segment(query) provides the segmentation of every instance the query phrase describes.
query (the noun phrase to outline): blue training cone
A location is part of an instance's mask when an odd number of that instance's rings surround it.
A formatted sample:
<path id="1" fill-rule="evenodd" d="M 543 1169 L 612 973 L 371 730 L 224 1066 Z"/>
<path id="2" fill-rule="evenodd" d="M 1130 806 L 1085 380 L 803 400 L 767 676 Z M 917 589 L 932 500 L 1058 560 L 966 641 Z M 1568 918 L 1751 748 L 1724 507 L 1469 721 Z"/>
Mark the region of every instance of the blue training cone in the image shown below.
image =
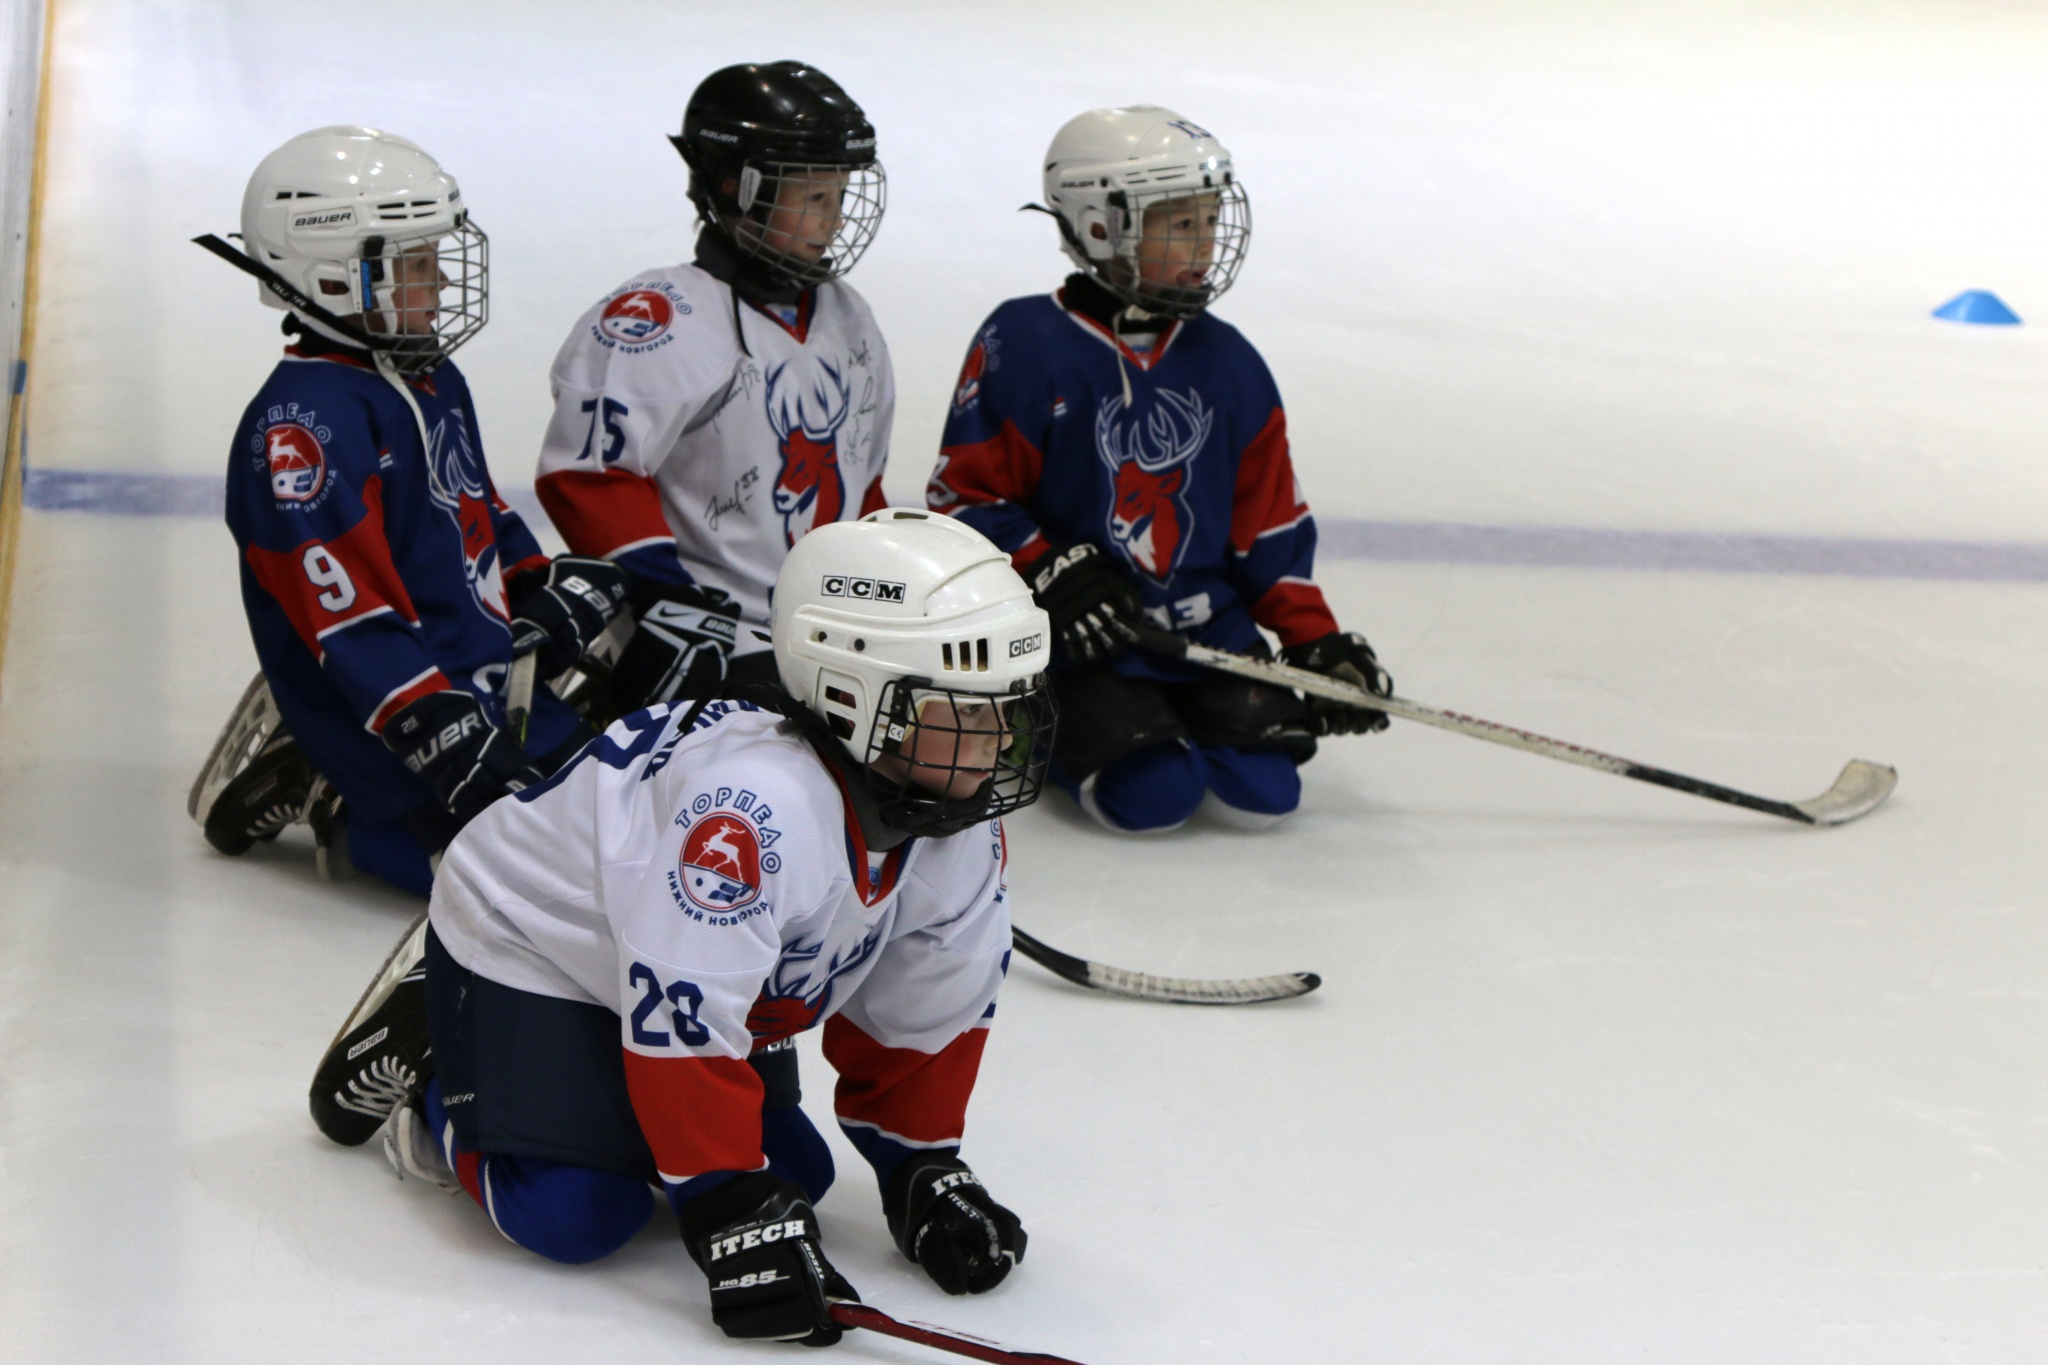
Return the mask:
<path id="1" fill-rule="evenodd" d="M 1932 316 L 1939 319 L 1981 325 L 2018 325 L 2023 320 L 1992 292 L 1981 290 L 1967 290 L 1932 311 Z"/>

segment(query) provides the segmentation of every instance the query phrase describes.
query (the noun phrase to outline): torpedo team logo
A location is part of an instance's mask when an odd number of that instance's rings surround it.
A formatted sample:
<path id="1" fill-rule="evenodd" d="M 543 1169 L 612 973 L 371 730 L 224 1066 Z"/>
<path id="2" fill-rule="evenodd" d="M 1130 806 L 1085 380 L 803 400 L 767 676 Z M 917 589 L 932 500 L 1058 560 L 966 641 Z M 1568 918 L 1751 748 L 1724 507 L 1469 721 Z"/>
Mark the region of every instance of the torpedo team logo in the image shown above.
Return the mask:
<path id="1" fill-rule="evenodd" d="M 984 378 L 999 366 L 997 355 L 999 344 L 994 327 L 990 326 L 978 334 L 967 356 L 957 383 L 953 403 L 956 412 L 963 411 L 978 399 Z"/>
<path id="2" fill-rule="evenodd" d="M 605 301 L 592 328 L 592 336 L 603 345 L 632 354 L 657 348 L 673 340 L 670 329 L 678 316 L 688 314 L 693 310 L 671 283 L 658 281 L 632 283 Z"/>
<path id="3" fill-rule="evenodd" d="M 765 825 L 774 812 L 751 792 L 720 788 L 716 794 L 700 793 L 676 820 L 687 829 L 678 857 L 676 870 L 669 875 L 671 895 L 680 909 L 694 921 L 715 925 L 732 925 L 771 910 L 763 899 L 764 875 L 779 871 L 781 857 L 768 849 L 780 838 L 780 832 Z"/>
<path id="4" fill-rule="evenodd" d="M 285 422 L 269 426 L 264 433 L 263 442 L 273 494 L 278 499 L 291 502 L 308 502 L 317 496 L 325 485 L 327 467 L 323 444 L 314 430 L 297 422 Z"/>
<path id="5" fill-rule="evenodd" d="M 631 344 L 648 342 L 665 332 L 673 320 L 674 312 L 667 299 L 654 290 L 631 290 L 616 297 L 605 305 L 600 315 L 599 328 L 616 342 Z"/>
<path id="6" fill-rule="evenodd" d="M 710 816 L 694 825 L 684 841 L 679 860 L 681 882 L 687 898 L 702 909 L 727 913 L 753 903 L 761 891 L 760 847 L 751 827 L 736 816 L 722 813 Z"/>
<path id="7" fill-rule="evenodd" d="M 1110 474 L 1113 495 L 1105 529 L 1112 544 L 1144 576 L 1163 585 L 1172 577 L 1193 529 L 1193 515 L 1186 496 L 1189 461 L 1207 444 L 1215 418 L 1194 389 L 1179 393 L 1161 389 L 1155 394 L 1152 410 L 1142 419 L 1124 420 L 1124 400 L 1117 394 L 1102 399 L 1095 423 L 1097 452 Z"/>

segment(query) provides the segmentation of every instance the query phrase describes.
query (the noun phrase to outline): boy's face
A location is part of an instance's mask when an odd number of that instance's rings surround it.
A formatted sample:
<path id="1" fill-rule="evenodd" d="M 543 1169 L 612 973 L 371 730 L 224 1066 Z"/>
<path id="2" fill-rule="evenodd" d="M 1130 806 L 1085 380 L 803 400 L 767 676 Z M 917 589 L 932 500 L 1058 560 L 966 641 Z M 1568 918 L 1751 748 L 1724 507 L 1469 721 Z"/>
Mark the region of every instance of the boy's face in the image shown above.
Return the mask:
<path id="1" fill-rule="evenodd" d="M 1164 296 L 1203 289 L 1216 254 L 1221 201 L 1218 193 L 1211 191 L 1153 204 L 1144 210 L 1136 256 L 1138 283 L 1142 292 Z"/>
<path id="2" fill-rule="evenodd" d="M 391 308 L 373 310 L 367 321 L 367 330 L 380 334 L 433 335 L 443 289 L 449 282 L 440 267 L 438 239 L 409 244 L 386 263 L 392 275 Z"/>
<path id="3" fill-rule="evenodd" d="M 801 175 L 787 175 L 777 179 L 774 200 L 763 217 L 747 217 L 738 226 L 739 235 L 757 242 L 763 249 L 813 265 L 825 256 L 842 225 L 844 195 L 850 178 L 847 172 L 816 167 Z M 728 184 L 728 194 L 735 188 Z"/>
<path id="4" fill-rule="evenodd" d="M 1008 736 L 1004 702 L 991 698 L 985 701 L 942 696 L 925 698 L 917 704 L 909 731 L 897 744 L 897 753 L 884 755 L 872 765 L 887 778 L 906 780 L 936 795 L 953 800 L 970 798 L 990 779 Z"/>

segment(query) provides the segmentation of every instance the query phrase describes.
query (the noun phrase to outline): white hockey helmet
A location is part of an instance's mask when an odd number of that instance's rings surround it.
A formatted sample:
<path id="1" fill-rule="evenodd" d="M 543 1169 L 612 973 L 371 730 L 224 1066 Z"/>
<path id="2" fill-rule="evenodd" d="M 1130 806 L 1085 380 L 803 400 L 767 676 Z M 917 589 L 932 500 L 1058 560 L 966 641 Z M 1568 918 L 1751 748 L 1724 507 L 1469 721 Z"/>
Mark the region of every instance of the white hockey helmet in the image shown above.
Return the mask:
<path id="1" fill-rule="evenodd" d="M 1235 176 L 1230 153 L 1213 134 L 1168 108 L 1143 105 L 1090 111 L 1067 122 L 1055 136 L 1044 158 L 1043 189 L 1046 204 L 1059 222 L 1064 249 L 1077 265 L 1127 303 L 1156 316 L 1189 317 L 1199 313 L 1232 285 L 1244 259 L 1251 229 L 1248 197 Z M 1187 265 L 1178 279 L 1146 283 L 1138 260 L 1148 209 L 1187 201 L 1197 211 L 1187 231 L 1155 223 L 1147 255 Z"/>
<path id="2" fill-rule="evenodd" d="M 1004 553 L 974 529 L 950 517 L 908 508 L 887 508 L 854 522 L 832 523 L 809 532 L 791 548 L 776 579 L 771 640 L 785 690 L 823 719 L 847 750 L 876 774 L 874 786 L 886 822 L 914 833 L 946 834 L 1027 805 L 1040 794 L 1055 720 L 1044 673 L 1051 656 L 1050 621 Z M 961 762 L 968 731 L 1000 735 L 993 762 Z M 876 769 L 911 767 L 928 770 L 922 782 Z M 979 728 L 964 719 L 970 710 L 1001 719 Z M 931 734 L 954 736 L 935 760 Z M 907 749 L 921 729 L 923 748 Z M 953 775 L 973 773 L 963 785 Z"/>
<path id="3" fill-rule="evenodd" d="M 295 136 L 262 160 L 246 187 L 241 216 L 244 251 L 338 315 L 360 314 L 364 330 L 390 343 L 378 347 L 403 374 L 432 368 L 481 329 L 487 318 L 488 238 L 470 222 L 457 182 L 426 152 L 407 139 L 364 126 L 332 126 Z M 259 285 L 259 296 L 267 306 L 291 310 L 267 285 Z M 334 340 L 354 344 L 310 317 L 298 321 Z"/>

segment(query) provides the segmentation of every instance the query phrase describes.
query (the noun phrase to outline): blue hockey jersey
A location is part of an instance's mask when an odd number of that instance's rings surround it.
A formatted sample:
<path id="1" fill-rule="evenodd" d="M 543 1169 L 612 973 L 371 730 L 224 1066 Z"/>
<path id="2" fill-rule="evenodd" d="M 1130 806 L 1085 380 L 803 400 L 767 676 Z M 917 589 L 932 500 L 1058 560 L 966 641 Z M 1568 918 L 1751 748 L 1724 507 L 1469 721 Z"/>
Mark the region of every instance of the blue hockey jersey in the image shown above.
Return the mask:
<path id="1" fill-rule="evenodd" d="M 532 533 L 498 495 L 487 470 L 467 382 L 451 362 L 408 382 L 426 430 L 391 382 L 353 353 L 330 351 L 310 355 L 292 346 L 247 409 L 236 431 L 228 465 L 226 519 L 240 550 L 243 599 L 258 657 L 287 726 L 313 763 L 366 820 L 388 820 L 434 798 L 378 738 L 390 717 L 412 700 L 453 686 L 476 695 L 494 720 L 502 720 L 502 692 L 512 655 L 505 580 L 547 561 Z M 568 742 L 576 717 L 542 689 L 530 723 L 529 746 L 536 754 Z"/>
<path id="2" fill-rule="evenodd" d="M 1148 351 L 1137 351 L 1099 321 L 1069 305 L 1068 291 L 1007 301 L 992 314 L 974 339 L 956 387 L 927 504 L 968 522 L 1006 551 L 1024 572 L 1050 547 L 1091 541 L 1129 571 L 1156 623 L 1218 648 L 1254 649 L 1263 625 L 1287 645 L 1313 640 L 1338 628 L 1312 578 L 1316 530 L 1291 464 L 1281 397 L 1260 355 L 1233 326 L 1206 314 L 1164 327 Z M 1125 673 L 1166 678 L 1184 676 L 1182 669 L 1133 652 L 1116 661 Z"/>

